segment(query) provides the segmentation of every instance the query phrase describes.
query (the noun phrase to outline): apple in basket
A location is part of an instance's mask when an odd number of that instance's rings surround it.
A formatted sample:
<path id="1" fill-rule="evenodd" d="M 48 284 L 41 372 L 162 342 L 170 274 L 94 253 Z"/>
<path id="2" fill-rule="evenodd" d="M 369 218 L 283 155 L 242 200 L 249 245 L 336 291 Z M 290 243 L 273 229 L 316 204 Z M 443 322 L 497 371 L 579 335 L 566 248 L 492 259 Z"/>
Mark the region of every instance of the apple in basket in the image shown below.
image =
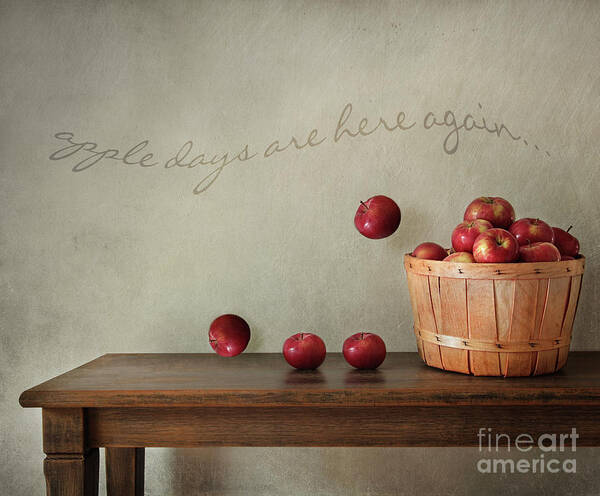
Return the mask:
<path id="1" fill-rule="evenodd" d="M 522 218 L 513 223 L 510 227 L 509 230 L 515 237 L 519 243 L 520 247 L 531 243 L 544 242 L 553 243 L 555 237 L 553 229 L 546 223 L 540 219 L 528 218 Z"/>
<path id="2" fill-rule="evenodd" d="M 571 225 L 566 231 L 562 229 L 555 227 L 552 228 L 554 235 L 554 243 L 555 245 L 563 256 L 576 257 L 579 253 L 579 243 L 578 239 L 569 233 L 569 232 L 572 227 Z"/>
<path id="3" fill-rule="evenodd" d="M 519 248 L 519 259 L 523 262 L 553 262 L 561 260 L 561 254 L 556 246 L 549 242 L 538 242 L 524 245 Z"/>
<path id="4" fill-rule="evenodd" d="M 515 220 L 515 212 L 511 204 L 503 198 L 497 197 L 479 197 L 471 202 L 467 207 L 464 216 L 464 221 L 473 221 L 477 219 L 483 219 L 492 223 L 494 227 L 507 229 Z"/>
<path id="5" fill-rule="evenodd" d="M 479 235 L 474 243 L 473 250 L 473 256 L 476 262 L 481 263 L 504 263 L 513 262 L 517 260 L 519 253 L 519 247 L 518 242 L 514 236 L 507 230 L 498 228 L 493 228 Z"/>
<path id="6" fill-rule="evenodd" d="M 417 246 L 412 252 L 412 256 L 417 258 L 433 260 L 442 260 L 448 256 L 448 251 L 438 244 L 431 242 L 425 242 Z"/>
<path id="7" fill-rule="evenodd" d="M 446 262 L 465 263 L 475 263 L 475 260 L 471 252 L 456 252 L 449 255 L 442 260 Z"/>
<path id="8" fill-rule="evenodd" d="M 457 252 L 471 252 L 475 240 L 481 233 L 493 228 L 492 222 L 482 219 L 476 219 L 472 221 L 464 221 L 455 227 L 451 239 L 453 249 Z"/>

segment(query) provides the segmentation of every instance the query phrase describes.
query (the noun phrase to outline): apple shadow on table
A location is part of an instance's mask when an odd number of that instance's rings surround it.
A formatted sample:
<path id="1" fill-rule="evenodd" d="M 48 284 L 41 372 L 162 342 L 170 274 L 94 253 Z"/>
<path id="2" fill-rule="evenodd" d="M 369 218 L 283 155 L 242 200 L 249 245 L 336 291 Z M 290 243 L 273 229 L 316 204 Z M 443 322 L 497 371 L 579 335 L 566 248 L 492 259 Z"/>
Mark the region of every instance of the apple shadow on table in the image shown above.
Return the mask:
<path id="1" fill-rule="evenodd" d="M 344 378 L 344 383 L 347 385 L 370 384 L 380 384 L 385 382 L 385 377 L 383 373 L 377 369 L 373 370 L 362 370 L 354 369 L 347 372 Z"/>
<path id="2" fill-rule="evenodd" d="M 285 378 L 285 383 L 289 385 L 293 385 L 318 384 L 322 384 L 326 382 L 325 376 L 321 371 L 317 370 L 295 370 L 295 369 L 288 372 Z"/>

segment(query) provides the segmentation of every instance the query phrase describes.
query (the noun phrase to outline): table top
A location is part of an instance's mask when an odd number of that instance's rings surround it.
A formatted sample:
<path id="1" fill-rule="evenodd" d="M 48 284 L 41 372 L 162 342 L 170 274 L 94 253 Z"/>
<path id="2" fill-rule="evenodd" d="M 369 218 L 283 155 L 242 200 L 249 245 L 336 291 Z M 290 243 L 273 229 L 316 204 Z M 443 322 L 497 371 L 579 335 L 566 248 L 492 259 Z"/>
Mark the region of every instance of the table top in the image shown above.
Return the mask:
<path id="1" fill-rule="evenodd" d="M 324 364 L 316 371 L 298 371 L 291 368 L 280 353 L 248 353 L 232 358 L 223 358 L 213 354 L 107 354 L 24 392 L 19 399 L 22 407 L 85 407 L 209 407 L 353 406 L 518 405 L 600 405 L 600 352 L 572 352 L 566 367 L 552 375 L 523 378 L 476 377 L 438 370 L 424 365 L 416 353 L 389 353 L 384 363 L 376 371 L 361 371 L 351 368 L 339 353 L 328 353 Z"/>

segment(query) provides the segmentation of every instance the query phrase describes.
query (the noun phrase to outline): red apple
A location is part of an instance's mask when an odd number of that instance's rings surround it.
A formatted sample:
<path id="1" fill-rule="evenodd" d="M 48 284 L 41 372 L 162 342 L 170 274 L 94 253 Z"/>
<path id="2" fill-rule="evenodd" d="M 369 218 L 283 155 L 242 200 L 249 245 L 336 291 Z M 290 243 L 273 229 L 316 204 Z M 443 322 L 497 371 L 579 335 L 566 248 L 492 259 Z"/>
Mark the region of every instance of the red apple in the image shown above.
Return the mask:
<path id="1" fill-rule="evenodd" d="M 552 228 L 546 223 L 540 219 L 528 218 L 522 218 L 513 223 L 510 227 L 509 230 L 515 237 L 521 246 L 532 243 L 543 242 L 554 243 L 554 233 Z"/>
<path id="2" fill-rule="evenodd" d="M 250 328 L 244 319 L 236 315 L 230 314 L 225 314 L 215 319 L 211 324 L 209 330 L 209 341 L 211 346 L 220 356 L 227 357 L 232 357 L 238 355 L 244 351 L 250 339 L 251 334 Z"/>
<path id="3" fill-rule="evenodd" d="M 394 233 L 400 224 L 401 218 L 401 212 L 397 204 L 391 199 L 382 195 L 377 195 L 360 204 L 354 218 L 354 222 L 355 226 L 360 233 L 366 237 L 372 239 L 379 239 L 387 237 Z"/>
<path id="4" fill-rule="evenodd" d="M 464 252 L 456 252 L 444 258 L 443 261 L 459 263 L 459 262 L 464 263 L 474 263 L 475 261 L 474 257 L 473 257 L 472 253 L 463 251 Z"/>
<path id="5" fill-rule="evenodd" d="M 343 355 L 347 362 L 352 366 L 358 369 L 376 369 L 384 360 L 386 356 L 386 347 L 384 341 L 376 334 L 365 332 L 359 332 L 346 339 L 343 345 Z"/>
<path id="6" fill-rule="evenodd" d="M 578 256 L 580 247 L 578 239 L 571 235 L 569 231 L 572 227 L 571 225 L 566 231 L 562 229 L 555 227 L 552 228 L 555 237 L 554 242 L 561 254 L 573 257 Z"/>
<path id="7" fill-rule="evenodd" d="M 475 241 L 473 248 L 473 255 L 476 262 L 481 263 L 504 263 L 516 261 L 518 257 L 519 247 L 517 240 L 510 232 L 499 228 L 494 228 L 480 234 Z"/>
<path id="8" fill-rule="evenodd" d="M 571 256 L 565 255 L 561 255 L 561 261 L 575 260 L 575 258 Z"/>
<path id="9" fill-rule="evenodd" d="M 325 359 L 326 353 L 326 348 L 322 339 L 317 335 L 310 333 L 298 333 L 291 336 L 284 342 L 283 349 L 283 353 L 286 360 L 291 366 L 300 369 L 315 369 L 319 367 Z"/>
<path id="10" fill-rule="evenodd" d="M 494 227 L 492 223 L 484 219 L 476 219 L 472 221 L 465 221 L 457 225 L 452 234 L 452 247 L 457 252 L 472 252 L 473 244 L 478 235 Z"/>
<path id="11" fill-rule="evenodd" d="M 412 253 L 412 256 L 417 258 L 435 260 L 443 260 L 448 254 L 447 250 L 441 246 L 435 243 L 431 242 L 426 242 L 417 246 Z"/>
<path id="12" fill-rule="evenodd" d="M 561 260 L 561 256 L 557 247 L 549 242 L 537 242 L 525 245 L 524 245 L 519 248 L 519 257 L 522 262 L 555 262 Z"/>
<path id="13" fill-rule="evenodd" d="M 470 203 L 466 209 L 464 216 L 464 221 L 472 221 L 478 219 L 483 219 L 492 223 L 494 227 L 506 229 L 515 221 L 515 213 L 511 204 L 502 198 L 498 197 L 479 197 Z"/>

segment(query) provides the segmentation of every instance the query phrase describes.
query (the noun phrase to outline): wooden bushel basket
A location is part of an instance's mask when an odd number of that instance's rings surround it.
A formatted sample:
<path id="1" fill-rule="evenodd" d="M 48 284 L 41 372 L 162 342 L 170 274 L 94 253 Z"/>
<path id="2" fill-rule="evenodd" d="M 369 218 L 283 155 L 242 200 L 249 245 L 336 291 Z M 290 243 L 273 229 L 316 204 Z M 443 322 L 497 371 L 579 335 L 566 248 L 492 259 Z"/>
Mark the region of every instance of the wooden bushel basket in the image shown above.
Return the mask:
<path id="1" fill-rule="evenodd" d="M 553 373 L 566 364 L 585 263 L 584 257 L 569 261 L 536 263 L 487 264 L 469 263 L 456 263 L 419 259 L 407 254 L 404 260 L 414 320 L 414 328 L 419 354 L 427 365 L 450 371 L 483 376 L 526 376 Z"/>

